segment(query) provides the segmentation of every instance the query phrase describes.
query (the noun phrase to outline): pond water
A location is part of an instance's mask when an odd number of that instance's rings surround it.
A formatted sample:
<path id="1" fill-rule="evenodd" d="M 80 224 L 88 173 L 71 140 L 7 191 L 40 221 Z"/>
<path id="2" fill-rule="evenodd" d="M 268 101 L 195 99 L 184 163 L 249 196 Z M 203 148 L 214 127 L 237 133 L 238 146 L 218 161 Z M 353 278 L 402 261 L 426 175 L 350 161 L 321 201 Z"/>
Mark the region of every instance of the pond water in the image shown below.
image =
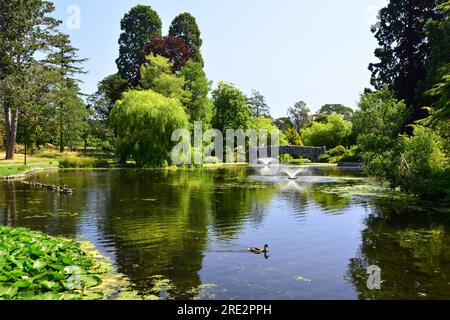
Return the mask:
<path id="1" fill-rule="evenodd" d="M 47 183 L 70 186 L 75 192 L 71 195 L 63 195 L 30 187 L 19 182 L 0 182 L 0 224 L 26 227 L 53 235 L 93 242 L 102 253 L 111 258 L 117 270 L 128 277 L 133 290 L 143 297 L 153 295 L 171 299 L 450 299 L 450 215 L 448 210 L 432 208 L 424 203 L 375 192 L 361 174 L 330 168 L 313 168 L 302 170 L 297 180 L 289 180 L 285 175 L 266 169 L 233 167 L 224 169 L 203 169 L 187 171 L 129 170 L 89 171 L 64 171 L 41 173 L 29 179 Z M 367 268 L 374 264 L 381 268 L 382 290 L 368 290 L 367 285 Z M 248 254 L 247 247 L 270 245 L 269 256 Z"/>

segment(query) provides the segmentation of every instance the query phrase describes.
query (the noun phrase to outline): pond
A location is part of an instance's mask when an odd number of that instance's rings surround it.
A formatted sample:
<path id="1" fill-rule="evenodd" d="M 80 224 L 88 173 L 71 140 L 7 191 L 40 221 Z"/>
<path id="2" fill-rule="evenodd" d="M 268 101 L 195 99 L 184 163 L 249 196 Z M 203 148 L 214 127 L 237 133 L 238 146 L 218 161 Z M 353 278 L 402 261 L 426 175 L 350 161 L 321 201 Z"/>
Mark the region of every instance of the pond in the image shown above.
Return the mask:
<path id="1" fill-rule="evenodd" d="M 290 180 L 279 172 L 241 167 L 177 171 L 163 170 L 125 170 L 63 171 L 40 173 L 28 179 L 32 181 L 71 186 L 73 195 L 63 195 L 16 182 L 0 182 L 0 224 L 26 227 L 53 235 L 93 242 L 104 255 L 110 257 L 117 271 L 127 276 L 133 289 L 141 296 L 156 295 L 166 299 L 450 299 L 450 213 L 415 200 L 382 193 L 367 185 L 367 180 L 360 173 L 329 168 L 311 168 L 301 171 L 297 180 Z M 367 268 L 374 264 L 381 268 L 382 290 L 369 290 L 367 286 Z M 259 246 L 270 245 L 269 255 L 255 255 L 246 251 L 248 247 Z"/>

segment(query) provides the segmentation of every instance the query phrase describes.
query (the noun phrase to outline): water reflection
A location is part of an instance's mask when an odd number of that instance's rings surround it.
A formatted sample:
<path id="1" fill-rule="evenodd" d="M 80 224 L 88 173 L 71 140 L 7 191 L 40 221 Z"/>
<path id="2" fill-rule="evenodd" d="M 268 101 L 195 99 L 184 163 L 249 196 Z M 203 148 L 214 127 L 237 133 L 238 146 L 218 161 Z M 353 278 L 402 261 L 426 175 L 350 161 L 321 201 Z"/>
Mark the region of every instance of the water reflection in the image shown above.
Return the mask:
<path id="1" fill-rule="evenodd" d="M 271 175 L 254 180 L 255 171 L 238 167 L 216 170 L 170 171 L 139 170 L 135 171 L 64 171 L 37 175 L 31 179 L 53 184 L 66 184 L 75 190 L 71 197 L 33 188 L 16 182 L 0 183 L 0 223 L 13 226 L 25 226 L 51 234 L 92 241 L 103 253 L 111 257 L 118 271 L 129 277 L 134 289 L 143 295 L 156 294 L 164 298 L 181 299 L 204 298 L 209 299 L 356 299 L 402 297 L 416 297 L 423 293 L 429 297 L 449 295 L 450 289 L 444 280 L 450 275 L 445 267 L 449 261 L 447 221 L 437 221 L 430 218 L 415 220 L 392 214 L 403 204 L 397 202 L 377 201 L 366 198 L 353 198 L 325 192 L 324 187 L 349 183 L 339 177 L 349 175 L 334 169 L 313 168 L 308 171 L 308 180 L 271 179 Z M 383 269 L 385 292 L 373 292 L 365 289 L 365 267 L 376 263 Z M 269 259 L 248 254 L 246 248 L 270 243 L 271 250 Z M 411 209 L 411 216 L 424 208 L 420 206 Z M 413 279 L 420 282 L 413 291 Z M 418 236 L 410 231 L 420 231 Z"/>
<path id="2" fill-rule="evenodd" d="M 411 207 L 395 205 L 378 202 L 376 207 L 372 208 L 370 214 L 364 221 L 365 227 L 362 233 L 362 243 L 355 258 L 350 259 L 347 277 L 354 285 L 360 299 L 450 299 L 450 271 L 448 267 L 450 260 L 450 240 L 449 233 L 450 219 L 449 215 L 437 214 L 433 209 L 424 207 L 411 208 Z M 368 290 L 366 283 L 366 270 L 369 265 L 376 265 L 381 268 L 382 290 Z M 400 207 L 404 208 L 399 215 L 398 211 Z"/>

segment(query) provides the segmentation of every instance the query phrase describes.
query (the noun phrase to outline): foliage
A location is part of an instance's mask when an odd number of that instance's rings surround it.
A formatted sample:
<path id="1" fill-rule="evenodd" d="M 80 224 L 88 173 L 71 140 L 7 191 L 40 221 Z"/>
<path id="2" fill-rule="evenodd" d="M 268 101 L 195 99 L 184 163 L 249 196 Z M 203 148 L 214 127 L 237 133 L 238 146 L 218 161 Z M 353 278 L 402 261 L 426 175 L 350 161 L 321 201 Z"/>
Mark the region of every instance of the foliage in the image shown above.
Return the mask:
<path id="1" fill-rule="evenodd" d="M 123 162 L 131 155 L 138 166 L 163 166 L 171 160 L 169 154 L 175 144 L 171 139 L 171 135 L 175 130 L 186 128 L 188 124 L 188 117 L 183 107 L 178 99 L 163 97 L 165 96 L 150 90 L 145 91 L 131 91 L 124 93 L 123 99 L 117 102 L 111 113 L 111 120 L 116 130 L 118 137 L 118 143 L 116 151 Z"/>
<path id="2" fill-rule="evenodd" d="M 263 116 L 270 116 L 270 108 L 267 103 L 265 98 L 260 92 L 256 90 L 252 90 L 252 92 L 251 96 L 247 98 L 247 104 L 252 111 L 255 118 L 256 117 L 257 118 Z"/>
<path id="3" fill-rule="evenodd" d="M 201 38 L 201 33 L 198 26 L 195 18 L 189 13 L 182 13 L 175 18 L 172 22 L 169 31 L 169 35 L 178 37 L 183 39 L 187 46 L 189 51 L 189 55 L 194 62 L 198 62 L 203 67 L 204 62 L 200 50 L 203 42 Z"/>
<path id="4" fill-rule="evenodd" d="M 351 121 L 353 114 L 354 110 L 341 104 L 327 104 L 323 106 L 322 106 L 318 113 L 320 115 L 331 115 L 335 114 L 340 115 L 347 121 Z"/>
<path id="5" fill-rule="evenodd" d="M 294 159 L 293 158 L 290 154 L 280 154 L 279 159 L 280 163 L 287 164 L 291 163 Z"/>
<path id="6" fill-rule="evenodd" d="M 213 127 L 225 133 L 227 129 L 239 130 L 237 129 L 247 130 L 251 125 L 251 111 L 246 103 L 246 98 L 242 91 L 231 84 L 220 82 L 217 88 L 212 93 L 213 101 L 215 109 L 215 113 L 213 119 Z"/>
<path id="7" fill-rule="evenodd" d="M 427 22 L 425 26 L 427 36 L 430 48 L 430 57 L 427 64 L 427 77 L 425 82 L 421 91 L 426 91 L 431 89 L 438 83 L 442 82 L 442 77 L 445 73 L 445 69 L 444 66 L 447 65 L 447 75 L 449 71 L 450 59 L 450 48 L 450 1 L 446 1 L 439 6 L 439 8 L 443 13 L 445 17 L 444 19 L 432 19 Z M 426 102 L 434 104 L 434 99 Z M 429 98 L 426 93 L 424 97 Z"/>
<path id="8" fill-rule="evenodd" d="M 328 151 L 328 154 L 333 157 L 339 156 L 343 156 L 345 153 L 346 152 L 346 148 L 344 146 L 340 145 L 336 147 L 335 148 Z"/>
<path id="9" fill-rule="evenodd" d="M 303 129 L 309 126 L 311 122 L 310 115 L 310 111 L 305 102 L 301 101 L 296 103 L 295 104 L 294 106 L 289 108 L 288 111 L 289 118 L 295 129 L 300 132 Z"/>
<path id="10" fill-rule="evenodd" d="M 118 74 L 113 74 L 106 77 L 99 83 L 97 92 L 90 98 L 91 104 L 96 113 L 100 119 L 107 120 L 110 112 L 112 108 L 117 100 L 121 99 L 123 92 L 127 91 L 128 85 L 128 81 L 120 76 L 120 74 L 116 73 Z"/>
<path id="11" fill-rule="evenodd" d="M 450 63 L 441 68 L 439 71 L 442 77 L 438 83 L 431 89 L 426 93 L 431 96 L 436 100 L 433 105 L 433 108 L 430 109 L 430 117 L 424 120 L 424 124 L 436 126 L 435 125 L 442 121 L 449 121 L 450 117 Z"/>
<path id="12" fill-rule="evenodd" d="M 359 104 L 359 108 L 355 113 L 352 121 L 353 123 L 353 130 L 357 135 L 372 134 L 382 135 L 391 139 L 395 139 L 401 131 L 402 128 L 407 118 L 408 114 L 405 103 L 395 98 L 393 94 L 386 85 L 380 90 L 373 92 L 367 92 L 362 95 Z"/>
<path id="13" fill-rule="evenodd" d="M 325 146 L 328 150 L 336 147 L 340 145 L 348 145 L 348 140 L 351 134 L 352 130 L 352 124 L 346 121 L 339 115 L 332 115 L 327 118 L 327 123 L 323 123 L 313 122 L 310 128 L 304 129 L 302 134 L 302 138 L 305 144 L 309 146 L 321 147 Z"/>
<path id="14" fill-rule="evenodd" d="M 413 112 L 408 122 L 411 123 L 425 117 L 427 113 L 422 110 L 422 101 L 416 91 L 420 82 L 425 81 L 426 75 L 426 65 L 430 55 L 430 47 L 424 25 L 431 19 L 440 20 L 442 15 L 437 8 L 438 0 L 412 0 L 408 1 L 398 0 L 390 0 L 389 4 L 380 11 L 380 22 L 371 28 L 380 46 L 375 52 L 376 57 L 381 61 L 369 65 L 372 75 L 371 83 L 377 90 L 388 84 L 398 99 L 404 100 L 408 107 L 412 107 Z"/>
<path id="15" fill-rule="evenodd" d="M 170 35 L 165 37 L 157 36 L 151 38 L 150 42 L 145 46 L 143 59 L 141 57 L 141 61 L 146 57 L 150 55 L 159 55 L 169 59 L 172 64 L 172 69 L 173 73 L 177 73 L 191 58 L 186 42 L 182 38 L 175 36 Z"/>
<path id="16" fill-rule="evenodd" d="M 322 163 L 329 163 L 330 159 L 330 155 L 328 154 L 324 154 L 320 156 L 319 157 L 319 162 Z"/>
<path id="17" fill-rule="evenodd" d="M 389 182 L 392 188 L 399 188 L 403 191 L 421 196 L 427 198 L 450 198 L 450 172 L 448 163 L 448 159 L 442 149 L 442 139 L 431 130 L 423 127 L 414 126 L 414 136 L 410 137 L 406 136 L 401 136 L 395 146 L 381 154 L 377 154 L 368 162 L 367 169 L 368 173 L 385 180 Z"/>
<path id="18" fill-rule="evenodd" d="M 287 140 L 290 145 L 298 146 L 302 146 L 304 145 L 301 137 L 297 130 L 291 127 L 288 127 L 287 129 L 283 131 L 284 134 Z"/>
<path id="19" fill-rule="evenodd" d="M 347 149 L 340 160 L 340 162 L 362 162 L 361 150 L 360 150 L 359 146 L 352 146 L 351 148 Z"/>
<path id="20" fill-rule="evenodd" d="M 96 261 L 94 256 L 83 251 L 80 244 L 62 239 L 53 238 L 40 233 L 20 228 L 16 229 L 0 226 L 0 299 L 5 300 L 39 299 L 52 300 L 97 299 L 103 299 L 103 293 L 95 290 L 102 283 L 102 279 L 107 271 L 103 265 Z"/>
<path id="21" fill-rule="evenodd" d="M 156 92 L 168 98 L 175 98 L 183 104 L 187 104 L 191 99 L 191 93 L 184 89 L 185 85 L 184 77 L 175 76 L 172 72 L 172 63 L 167 58 L 157 55 L 158 56 L 149 55 L 147 58 L 147 63 L 141 67 L 141 84 L 142 88 Z"/>
<path id="22" fill-rule="evenodd" d="M 161 36 L 162 21 L 156 12 L 150 6 L 142 5 L 137 5 L 131 9 L 128 13 L 126 13 L 121 21 L 121 28 L 122 32 L 119 39 L 119 57 L 116 61 L 120 76 L 128 81 L 131 85 L 135 85 L 139 82 L 141 58 L 144 47 L 153 36 Z"/>
<path id="23" fill-rule="evenodd" d="M 367 92 L 362 95 L 359 104 L 359 108 L 355 113 L 353 119 L 353 130 L 355 135 L 357 135 L 357 143 L 361 151 L 361 155 L 364 162 L 373 164 L 378 162 L 385 157 L 387 152 L 395 146 L 396 140 L 407 118 L 408 113 L 405 103 L 397 100 L 386 85 L 383 89 L 373 92 Z"/>
<path id="24" fill-rule="evenodd" d="M 98 159 L 90 157 L 66 157 L 59 160 L 59 164 L 60 168 L 108 168 L 111 166 L 110 165 L 109 161 L 105 160 Z"/>
<path id="25" fill-rule="evenodd" d="M 278 145 L 287 145 L 288 143 L 284 134 L 274 125 L 272 120 L 271 118 L 263 117 L 259 117 L 253 120 L 252 121 L 252 128 L 258 130 L 262 130 L 266 132 L 267 134 L 267 143 L 268 145 L 272 145 L 272 134 L 274 134 L 278 135 L 279 139 L 279 144 L 275 144 Z"/>
<path id="26" fill-rule="evenodd" d="M 74 74 L 82 72 L 80 65 L 84 60 L 76 57 L 77 50 L 71 46 L 68 36 L 59 32 L 57 27 L 62 23 L 51 16 L 55 8 L 51 2 L 38 0 L 25 3 L 19 0 L 1 1 L 0 6 L 1 17 L 0 22 L 0 79 L 1 93 L 0 100 L 5 114 L 5 134 L 6 158 L 10 160 L 14 159 L 14 149 L 16 142 L 20 114 L 27 117 L 31 109 L 36 110 L 34 103 L 41 107 L 48 94 L 52 89 L 52 84 L 49 80 L 57 79 L 56 86 L 63 82 L 55 76 L 43 80 L 42 74 L 57 73 L 74 88 L 76 80 L 72 79 Z M 70 86 L 64 85 L 59 88 L 66 88 Z M 43 73 L 36 72 L 39 68 Z M 47 73 L 45 69 L 52 70 Z"/>
<path id="27" fill-rule="evenodd" d="M 191 93 L 191 97 L 189 101 L 186 102 L 186 106 L 189 113 L 191 122 L 198 121 L 203 121 L 205 127 L 210 124 L 213 114 L 213 105 L 208 96 L 211 89 L 212 82 L 208 80 L 201 64 L 192 60 L 190 60 L 180 69 L 179 76 L 183 78 L 185 83 L 184 88 L 187 91 Z"/>
<path id="28" fill-rule="evenodd" d="M 274 120 L 274 123 L 280 130 L 285 131 L 290 128 L 294 128 L 294 124 L 292 122 L 289 117 L 283 117 Z"/>
<path id="29" fill-rule="evenodd" d="M 161 94 L 166 97 L 179 99 L 181 101 L 186 101 L 190 99 L 190 93 L 183 89 L 185 84 L 184 79 L 172 74 L 172 63 L 167 58 L 157 55 L 158 56 L 149 55 L 147 58 L 147 63 L 141 67 L 141 86 L 147 90 L 149 89 Z"/>

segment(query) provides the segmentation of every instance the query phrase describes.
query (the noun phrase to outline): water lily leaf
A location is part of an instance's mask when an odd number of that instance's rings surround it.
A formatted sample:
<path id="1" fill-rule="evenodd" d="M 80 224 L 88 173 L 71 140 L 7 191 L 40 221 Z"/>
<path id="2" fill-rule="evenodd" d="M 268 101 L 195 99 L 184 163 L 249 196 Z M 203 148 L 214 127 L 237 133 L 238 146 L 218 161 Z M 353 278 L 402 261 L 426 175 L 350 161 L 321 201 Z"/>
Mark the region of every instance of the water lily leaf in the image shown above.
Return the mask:
<path id="1" fill-rule="evenodd" d="M 41 281 L 39 284 L 46 289 L 50 290 L 54 290 L 60 287 L 57 282 L 44 280 L 45 281 Z"/>
<path id="2" fill-rule="evenodd" d="M 4 287 L 0 286 L 0 297 L 4 297 L 7 296 L 11 298 L 12 297 L 16 295 L 18 291 L 18 288 L 13 286 L 8 287 Z"/>
<path id="3" fill-rule="evenodd" d="M 36 269 L 41 269 L 46 266 L 47 266 L 47 262 L 43 260 L 39 259 L 37 260 L 33 263 L 33 268 Z"/>
<path id="4" fill-rule="evenodd" d="M 54 280 L 58 281 L 63 280 L 65 279 L 65 275 L 59 272 L 52 272 L 51 275 Z"/>
<path id="5" fill-rule="evenodd" d="M 51 267 L 52 268 L 55 270 L 59 271 L 63 271 L 64 270 L 64 266 L 56 264 L 52 264 Z"/>
<path id="6" fill-rule="evenodd" d="M 83 276 L 82 277 L 82 281 L 85 287 L 88 288 L 97 286 L 101 284 L 102 282 L 102 281 L 99 277 L 90 275 L 85 275 Z"/>
<path id="7" fill-rule="evenodd" d="M 32 283 L 32 281 L 28 280 L 18 280 L 20 281 L 16 281 L 14 284 L 15 287 L 23 289 L 29 288 Z"/>

